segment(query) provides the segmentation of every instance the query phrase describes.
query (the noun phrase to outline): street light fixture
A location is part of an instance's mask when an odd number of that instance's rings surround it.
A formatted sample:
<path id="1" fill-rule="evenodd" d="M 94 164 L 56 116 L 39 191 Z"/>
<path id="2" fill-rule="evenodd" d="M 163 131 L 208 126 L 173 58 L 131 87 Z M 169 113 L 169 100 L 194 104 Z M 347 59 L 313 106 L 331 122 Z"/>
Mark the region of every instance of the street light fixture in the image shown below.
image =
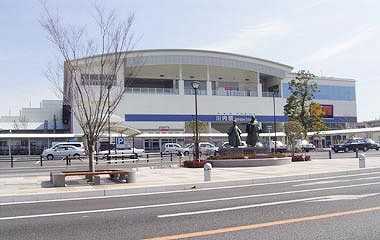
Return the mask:
<path id="1" fill-rule="evenodd" d="M 199 143 L 198 138 L 199 140 L 198 133 L 198 114 L 197 101 L 197 97 L 198 91 L 200 84 L 201 83 L 197 81 L 193 81 L 192 84 L 193 90 L 194 88 L 195 102 L 195 139 L 194 143 L 195 155 L 195 159 L 193 160 L 199 160 Z"/>

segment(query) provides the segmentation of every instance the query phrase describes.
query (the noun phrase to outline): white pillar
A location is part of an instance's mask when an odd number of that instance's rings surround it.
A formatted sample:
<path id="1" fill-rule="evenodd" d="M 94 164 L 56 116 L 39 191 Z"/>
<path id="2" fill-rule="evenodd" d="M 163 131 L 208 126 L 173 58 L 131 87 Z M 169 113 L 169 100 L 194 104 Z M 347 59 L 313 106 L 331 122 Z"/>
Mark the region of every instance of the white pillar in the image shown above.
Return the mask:
<path id="1" fill-rule="evenodd" d="M 257 93 L 258 97 L 262 97 L 262 85 L 260 81 L 260 74 L 261 73 L 257 72 Z"/>
<path id="2" fill-rule="evenodd" d="M 212 85 L 210 80 L 210 76 L 209 65 L 207 65 L 207 69 L 205 70 L 207 70 L 206 77 L 207 83 L 206 81 L 207 95 L 210 96 L 212 95 Z"/>
<path id="3" fill-rule="evenodd" d="M 184 95 L 184 82 L 183 77 L 182 66 L 180 63 L 179 68 L 179 81 L 178 83 L 179 95 Z"/>
<path id="4" fill-rule="evenodd" d="M 279 88 L 279 92 L 281 97 L 284 97 L 283 88 L 283 79 L 281 79 L 280 82 Z"/>

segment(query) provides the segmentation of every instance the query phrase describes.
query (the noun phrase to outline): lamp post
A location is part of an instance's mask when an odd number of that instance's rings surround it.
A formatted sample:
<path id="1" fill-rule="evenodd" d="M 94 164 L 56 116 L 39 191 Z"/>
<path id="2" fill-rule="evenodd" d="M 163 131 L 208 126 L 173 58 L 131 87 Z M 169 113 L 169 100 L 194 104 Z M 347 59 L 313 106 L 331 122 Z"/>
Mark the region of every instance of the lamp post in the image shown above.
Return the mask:
<path id="1" fill-rule="evenodd" d="M 277 151 L 277 135 L 276 118 L 276 108 L 275 99 L 277 92 L 278 94 L 278 90 L 277 88 L 273 88 L 272 97 L 273 95 L 273 115 L 274 129 L 273 127 L 274 131 L 274 142 L 275 140 L 274 149 L 274 153 L 278 152 Z"/>
<path id="2" fill-rule="evenodd" d="M 109 84 L 107 88 L 107 97 L 108 109 L 107 114 L 108 112 L 108 120 L 107 118 L 108 124 L 108 144 L 109 142 L 108 151 L 108 156 L 110 156 L 111 152 L 111 135 L 110 118 L 110 94 L 111 84 Z M 116 141 L 115 143 L 115 151 L 116 149 Z"/>
<path id="3" fill-rule="evenodd" d="M 201 84 L 197 81 L 193 81 L 192 84 L 193 90 L 194 88 L 195 102 L 195 139 L 194 143 L 195 155 L 195 159 L 193 160 L 199 160 L 199 145 L 198 138 L 199 140 L 198 133 L 198 116 L 197 99 L 198 89 L 200 85 Z"/>

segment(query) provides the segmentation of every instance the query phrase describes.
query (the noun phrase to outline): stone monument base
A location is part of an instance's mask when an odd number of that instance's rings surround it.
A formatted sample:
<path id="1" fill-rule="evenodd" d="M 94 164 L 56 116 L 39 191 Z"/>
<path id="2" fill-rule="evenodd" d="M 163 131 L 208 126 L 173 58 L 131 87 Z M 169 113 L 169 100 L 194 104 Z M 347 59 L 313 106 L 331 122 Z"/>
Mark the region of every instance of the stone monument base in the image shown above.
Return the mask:
<path id="1" fill-rule="evenodd" d="M 220 157 L 222 159 L 238 159 L 263 157 L 267 157 L 269 155 L 267 154 L 272 155 L 271 153 L 266 150 L 268 149 L 256 147 L 246 147 L 242 148 L 238 147 L 236 148 L 232 147 L 230 148 L 226 148 L 219 150 L 216 157 Z"/>

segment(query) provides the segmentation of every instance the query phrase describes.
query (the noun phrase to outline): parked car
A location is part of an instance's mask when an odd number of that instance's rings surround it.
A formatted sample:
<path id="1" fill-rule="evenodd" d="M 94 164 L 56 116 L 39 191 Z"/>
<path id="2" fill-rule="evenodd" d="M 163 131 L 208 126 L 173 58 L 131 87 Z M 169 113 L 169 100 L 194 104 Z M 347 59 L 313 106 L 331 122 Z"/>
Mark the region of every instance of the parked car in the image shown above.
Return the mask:
<path id="1" fill-rule="evenodd" d="M 85 149 L 85 147 L 83 143 L 84 142 L 53 142 L 52 145 L 52 147 L 59 146 L 74 146 L 80 148 Z"/>
<path id="2" fill-rule="evenodd" d="M 128 155 L 136 155 L 141 156 L 145 151 L 144 149 L 140 149 L 127 146 L 123 148 L 117 148 L 116 150 L 114 144 L 112 148 L 113 149 L 109 150 L 111 151 L 107 150 L 100 151 L 99 150 L 98 155 L 103 155 L 105 156 L 109 154 L 109 152 L 111 153 L 111 155 L 115 154 L 115 155 L 119 154 Z"/>
<path id="3" fill-rule="evenodd" d="M 199 151 L 201 155 L 212 155 L 219 150 L 219 148 L 213 144 L 208 142 L 199 142 Z M 194 144 L 192 143 L 185 146 L 185 147 L 189 148 L 190 152 L 193 153 L 194 149 Z"/>
<path id="4" fill-rule="evenodd" d="M 297 140 L 296 143 L 295 148 L 300 151 L 303 151 L 307 152 L 315 150 L 315 146 L 311 143 L 310 143 L 306 140 Z"/>
<path id="5" fill-rule="evenodd" d="M 163 146 L 162 151 L 164 154 L 175 153 L 173 154 L 178 154 L 189 155 L 190 151 L 191 151 L 189 147 L 182 147 L 180 144 L 176 143 L 165 143 Z"/>
<path id="6" fill-rule="evenodd" d="M 369 138 L 367 139 L 366 140 L 368 145 L 368 149 L 373 149 L 379 151 L 380 147 L 380 144 Z"/>
<path id="7" fill-rule="evenodd" d="M 273 152 L 274 152 L 276 146 L 276 151 L 279 152 L 283 153 L 287 151 L 288 150 L 287 145 L 286 145 L 280 141 L 271 141 L 269 144 L 270 151 Z"/>
<path id="8" fill-rule="evenodd" d="M 221 147 L 222 148 L 231 148 L 232 146 L 228 143 L 230 142 L 224 142 Z M 247 146 L 247 145 L 245 141 L 242 141 L 242 144 L 237 148 L 246 148 Z"/>
<path id="9" fill-rule="evenodd" d="M 350 139 L 345 142 L 341 144 L 336 144 L 332 146 L 332 150 L 336 153 L 341 152 L 347 152 L 359 150 L 363 151 L 367 151 L 370 149 L 374 149 L 378 150 L 380 149 L 380 145 L 379 145 L 371 139 L 355 138 L 351 139 Z"/>
<path id="10" fill-rule="evenodd" d="M 83 148 L 79 148 L 74 146 L 68 145 L 57 145 L 50 148 L 44 150 L 41 155 L 42 157 L 48 159 L 46 160 L 63 159 L 67 156 L 76 157 L 84 156 L 85 155 L 85 151 Z"/>

